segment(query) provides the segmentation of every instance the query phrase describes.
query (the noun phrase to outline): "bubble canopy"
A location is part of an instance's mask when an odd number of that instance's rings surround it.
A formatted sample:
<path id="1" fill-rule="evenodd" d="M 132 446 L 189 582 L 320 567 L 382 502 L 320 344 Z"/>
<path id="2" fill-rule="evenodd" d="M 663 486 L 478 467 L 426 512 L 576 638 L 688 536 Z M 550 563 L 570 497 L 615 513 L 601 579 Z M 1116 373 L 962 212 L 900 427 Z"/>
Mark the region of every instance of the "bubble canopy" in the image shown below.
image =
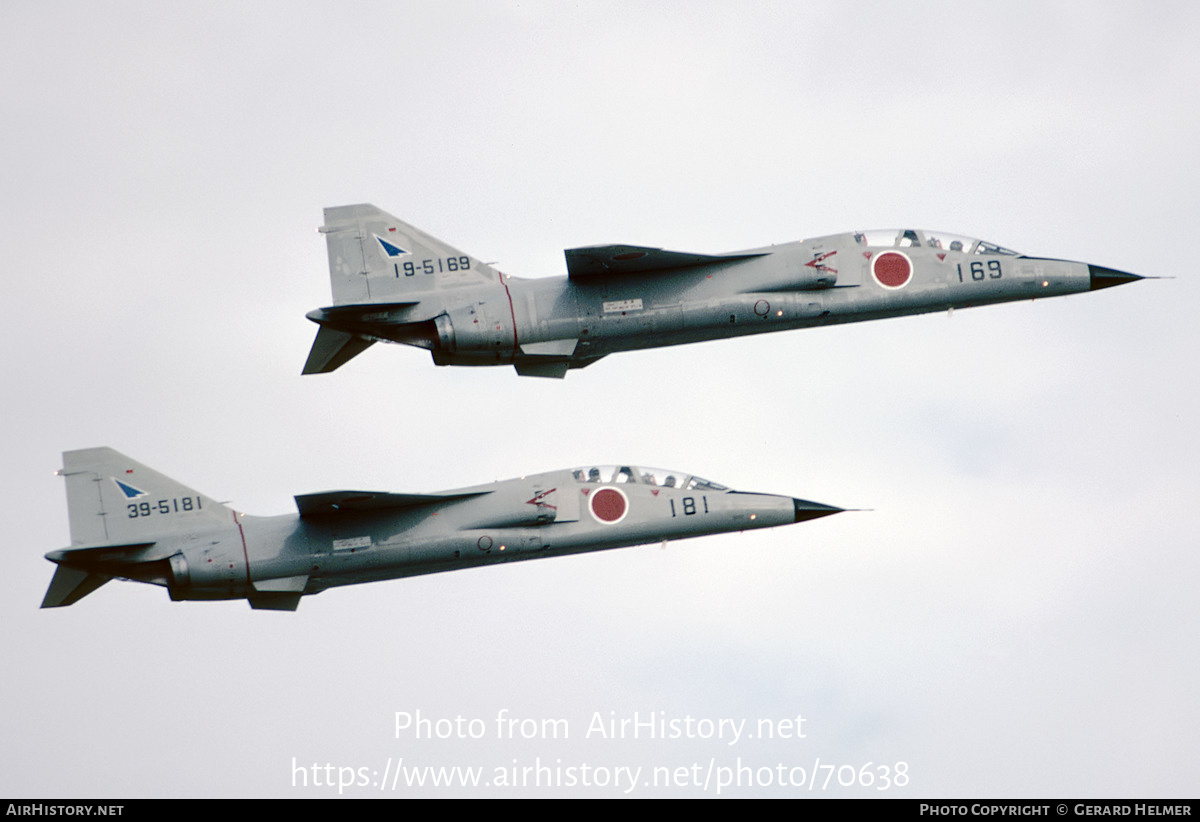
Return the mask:
<path id="1" fill-rule="evenodd" d="M 729 491 L 728 487 L 685 472 L 626 465 L 597 465 L 573 469 L 572 474 L 575 480 L 582 483 L 605 484 L 635 484 L 691 490 Z"/>
<path id="2" fill-rule="evenodd" d="M 1019 256 L 1019 252 L 982 240 L 952 233 L 911 229 L 881 229 L 853 233 L 858 245 L 873 247 L 910 248 L 928 248 L 965 253 L 965 254 Z"/>

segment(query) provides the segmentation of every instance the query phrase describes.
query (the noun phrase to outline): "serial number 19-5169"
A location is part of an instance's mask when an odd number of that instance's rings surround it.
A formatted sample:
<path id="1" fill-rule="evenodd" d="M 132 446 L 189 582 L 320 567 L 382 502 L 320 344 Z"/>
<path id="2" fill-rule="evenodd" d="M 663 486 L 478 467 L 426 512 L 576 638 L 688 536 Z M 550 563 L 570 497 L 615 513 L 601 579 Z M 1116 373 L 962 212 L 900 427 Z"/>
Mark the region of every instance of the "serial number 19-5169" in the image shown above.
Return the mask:
<path id="1" fill-rule="evenodd" d="M 168 514 L 201 510 L 202 506 L 201 496 L 166 499 L 161 499 L 156 502 L 147 501 L 138 503 L 127 504 L 128 518 L 146 517 L 158 514 Z"/>
<path id="2" fill-rule="evenodd" d="M 424 259 L 419 261 L 407 261 L 402 264 L 394 263 L 394 271 L 397 278 L 401 276 L 411 277 L 420 274 L 431 275 L 437 273 L 461 271 L 468 271 L 471 266 L 469 257 L 464 256 L 457 257 Z"/>

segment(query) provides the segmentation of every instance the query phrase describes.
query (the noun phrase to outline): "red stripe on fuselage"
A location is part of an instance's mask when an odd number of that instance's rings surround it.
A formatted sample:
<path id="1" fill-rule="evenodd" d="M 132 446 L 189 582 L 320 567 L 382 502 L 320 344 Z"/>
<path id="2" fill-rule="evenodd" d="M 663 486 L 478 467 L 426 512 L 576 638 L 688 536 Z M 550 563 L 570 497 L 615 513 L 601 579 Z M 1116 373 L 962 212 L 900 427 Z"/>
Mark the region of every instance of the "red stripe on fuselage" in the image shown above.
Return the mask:
<path id="1" fill-rule="evenodd" d="M 248 587 L 252 587 L 250 572 L 250 566 L 246 541 L 243 529 L 236 511 L 233 511 L 233 518 L 238 529 L 242 544 L 245 563 L 246 582 Z"/>
<path id="2" fill-rule="evenodd" d="M 512 325 L 513 343 L 514 341 L 513 355 L 514 361 L 518 350 L 517 327 L 515 316 L 515 309 L 513 303 L 512 297 L 502 272 L 498 272 L 499 279 L 504 288 L 509 303 Z"/>

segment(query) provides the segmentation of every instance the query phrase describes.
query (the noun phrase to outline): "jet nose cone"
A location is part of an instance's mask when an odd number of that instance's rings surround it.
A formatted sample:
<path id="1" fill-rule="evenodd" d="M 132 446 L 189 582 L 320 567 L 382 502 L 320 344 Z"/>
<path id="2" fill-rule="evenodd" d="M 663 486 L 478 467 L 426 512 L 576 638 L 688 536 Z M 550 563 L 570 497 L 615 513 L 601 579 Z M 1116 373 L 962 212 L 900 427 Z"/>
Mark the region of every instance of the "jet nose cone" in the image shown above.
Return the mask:
<path id="1" fill-rule="evenodd" d="M 1142 276 L 1117 270 L 1089 264 L 1088 268 L 1090 273 L 1090 291 L 1098 290 L 1142 279 Z"/>
<path id="2" fill-rule="evenodd" d="M 842 512 L 844 509 L 801 499 L 793 498 L 795 514 L 795 522 L 802 522 Z"/>

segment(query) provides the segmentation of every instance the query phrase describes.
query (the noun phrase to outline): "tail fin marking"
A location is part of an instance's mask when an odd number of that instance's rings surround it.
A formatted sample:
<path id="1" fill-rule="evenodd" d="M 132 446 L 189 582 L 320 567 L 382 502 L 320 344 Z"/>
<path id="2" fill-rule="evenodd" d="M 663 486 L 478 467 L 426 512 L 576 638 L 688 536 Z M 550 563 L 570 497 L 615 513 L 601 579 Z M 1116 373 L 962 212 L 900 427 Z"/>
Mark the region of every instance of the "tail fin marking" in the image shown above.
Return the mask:
<path id="1" fill-rule="evenodd" d="M 64 452 L 61 474 L 66 480 L 72 546 L 151 541 L 158 535 L 228 524 L 233 522 L 234 512 L 222 504 L 110 448 L 104 447 Z"/>
<path id="2" fill-rule="evenodd" d="M 332 291 L 335 305 L 394 301 L 396 297 L 460 285 L 497 282 L 500 277 L 495 269 L 370 204 L 328 207 L 324 211 L 325 223 L 320 230 L 326 237 Z"/>

